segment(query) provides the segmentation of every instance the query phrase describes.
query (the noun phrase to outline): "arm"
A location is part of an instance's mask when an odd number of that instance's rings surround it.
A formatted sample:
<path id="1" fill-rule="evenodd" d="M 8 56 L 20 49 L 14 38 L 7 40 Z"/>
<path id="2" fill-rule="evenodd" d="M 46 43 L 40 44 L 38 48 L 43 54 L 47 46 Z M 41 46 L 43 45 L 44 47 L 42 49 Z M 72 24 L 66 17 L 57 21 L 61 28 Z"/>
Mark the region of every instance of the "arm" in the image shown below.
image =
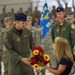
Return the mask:
<path id="1" fill-rule="evenodd" d="M 65 71 L 66 67 L 66 65 L 62 65 L 60 64 L 57 70 L 50 67 L 46 65 L 45 68 L 55 75 L 59 75 L 63 73 Z"/>
<path id="2" fill-rule="evenodd" d="M 53 29 L 54 25 L 51 29 L 51 37 L 53 44 L 55 39 L 55 38 Z"/>
<path id="3" fill-rule="evenodd" d="M 70 31 L 72 42 L 74 42 L 75 45 L 75 25 L 73 25 L 75 24 L 71 25 L 71 29 L 70 30 L 72 31 Z"/>
<path id="4" fill-rule="evenodd" d="M 11 36 L 8 32 L 4 38 L 4 43 L 6 47 L 9 54 L 9 57 L 14 61 L 17 63 L 23 58 L 19 55 L 19 54 L 14 51 L 12 41 Z"/>
<path id="5" fill-rule="evenodd" d="M 71 24 L 70 27 L 70 41 L 73 43 L 71 44 L 73 49 L 75 42 L 75 25 L 73 24 Z"/>

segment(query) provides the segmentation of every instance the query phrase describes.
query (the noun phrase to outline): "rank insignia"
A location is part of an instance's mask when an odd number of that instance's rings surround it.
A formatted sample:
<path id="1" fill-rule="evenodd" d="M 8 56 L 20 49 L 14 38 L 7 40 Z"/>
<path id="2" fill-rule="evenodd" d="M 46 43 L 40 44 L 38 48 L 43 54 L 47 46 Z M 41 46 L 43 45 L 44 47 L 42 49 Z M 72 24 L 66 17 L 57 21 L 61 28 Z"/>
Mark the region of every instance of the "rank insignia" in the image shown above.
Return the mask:
<path id="1" fill-rule="evenodd" d="M 25 35 L 21 38 L 27 38 L 28 35 Z"/>
<path id="2" fill-rule="evenodd" d="M 74 29 L 75 27 L 74 23 L 73 25 L 72 23 L 71 28 Z"/>
<path id="3" fill-rule="evenodd" d="M 61 30 L 63 31 L 67 30 L 65 29 L 65 28 Z"/>
<path id="4" fill-rule="evenodd" d="M 57 29 L 57 32 L 59 32 L 59 29 Z"/>
<path id="5" fill-rule="evenodd" d="M 16 38 L 18 39 L 15 41 L 20 42 L 20 38 Z"/>

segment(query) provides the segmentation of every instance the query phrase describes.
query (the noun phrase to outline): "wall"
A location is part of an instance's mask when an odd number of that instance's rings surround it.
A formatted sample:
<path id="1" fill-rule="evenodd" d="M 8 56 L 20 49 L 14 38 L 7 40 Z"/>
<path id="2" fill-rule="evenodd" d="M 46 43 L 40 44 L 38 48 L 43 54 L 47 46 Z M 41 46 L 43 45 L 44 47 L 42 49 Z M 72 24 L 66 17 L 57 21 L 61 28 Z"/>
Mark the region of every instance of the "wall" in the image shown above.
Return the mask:
<path id="1" fill-rule="evenodd" d="M 11 4 L 20 3 L 31 2 L 31 0 L 0 0 L 0 5 L 5 4 Z"/>
<path id="2" fill-rule="evenodd" d="M 7 12 L 11 10 L 11 8 L 14 8 L 15 12 L 19 10 L 20 7 L 22 7 L 24 12 L 25 11 L 26 11 L 28 7 L 31 7 L 31 0 L 0 0 L 0 14 L 2 12 L 2 8 L 5 7 L 7 11 Z"/>

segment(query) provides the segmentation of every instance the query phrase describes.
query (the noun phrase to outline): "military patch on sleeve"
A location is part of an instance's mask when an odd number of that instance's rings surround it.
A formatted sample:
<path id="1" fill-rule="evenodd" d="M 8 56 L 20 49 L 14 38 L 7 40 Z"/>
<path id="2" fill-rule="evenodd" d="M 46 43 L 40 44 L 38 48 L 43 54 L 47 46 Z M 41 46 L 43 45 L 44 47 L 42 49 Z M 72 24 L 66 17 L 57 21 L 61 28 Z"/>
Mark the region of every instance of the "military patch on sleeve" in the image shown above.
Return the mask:
<path id="1" fill-rule="evenodd" d="M 75 29 L 75 25 L 73 23 L 71 26 L 72 29 Z"/>

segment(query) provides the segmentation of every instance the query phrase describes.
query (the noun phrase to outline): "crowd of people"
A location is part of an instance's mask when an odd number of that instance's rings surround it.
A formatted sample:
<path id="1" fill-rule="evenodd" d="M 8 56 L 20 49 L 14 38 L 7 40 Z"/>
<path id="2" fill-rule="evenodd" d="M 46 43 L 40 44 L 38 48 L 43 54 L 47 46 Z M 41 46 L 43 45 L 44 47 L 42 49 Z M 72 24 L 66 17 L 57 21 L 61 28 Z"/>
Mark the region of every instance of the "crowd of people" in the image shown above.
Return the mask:
<path id="1" fill-rule="evenodd" d="M 75 37 L 74 32 L 75 34 L 75 13 L 73 12 L 72 12 L 71 8 L 67 7 L 67 4 L 65 4 L 65 10 L 63 7 L 59 7 L 57 8 L 54 6 L 52 6 L 52 11 L 50 13 L 51 17 L 51 21 L 54 25 L 53 26 L 47 33 L 44 39 L 42 39 L 42 28 L 44 28 L 40 26 L 40 21 L 41 13 L 36 6 L 34 11 L 32 11 L 29 7 L 27 11 L 23 12 L 23 10 L 21 7 L 19 11 L 15 13 L 13 8 L 10 10 L 12 11 L 7 13 L 5 8 L 2 9 L 2 14 L 0 14 L 0 48 L 0 62 L 3 61 L 4 67 L 4 75 L 35 75 L 34 70 L 30 64 L 30 61 L 29 56 L 31 53 L 32 47 L 36 45 L 37 46 L 41 45 L 45 52 L 49 54 L 51 59 L 48 67 L 46 64 L 44 67 L 44 69 L 41 74 L 42 75 L 46 75 L 45 73 L 45 69 L 49 70 L 49 71 L 55 75 L 67 75 L 71 74 L 72 75 L 72 71 L 71 73 L 72 68 L 74 69 L 73 73 L 75 73 L 75 66 L 73 66 L 74 62 L 73 55 L 74 57 L 74 51 Z M 37 75 L 39 75 L 40 74 L 39 70 L 36 71 Z M 1 75 L 1 63 L 0 65 L 0 75 Z"/>

